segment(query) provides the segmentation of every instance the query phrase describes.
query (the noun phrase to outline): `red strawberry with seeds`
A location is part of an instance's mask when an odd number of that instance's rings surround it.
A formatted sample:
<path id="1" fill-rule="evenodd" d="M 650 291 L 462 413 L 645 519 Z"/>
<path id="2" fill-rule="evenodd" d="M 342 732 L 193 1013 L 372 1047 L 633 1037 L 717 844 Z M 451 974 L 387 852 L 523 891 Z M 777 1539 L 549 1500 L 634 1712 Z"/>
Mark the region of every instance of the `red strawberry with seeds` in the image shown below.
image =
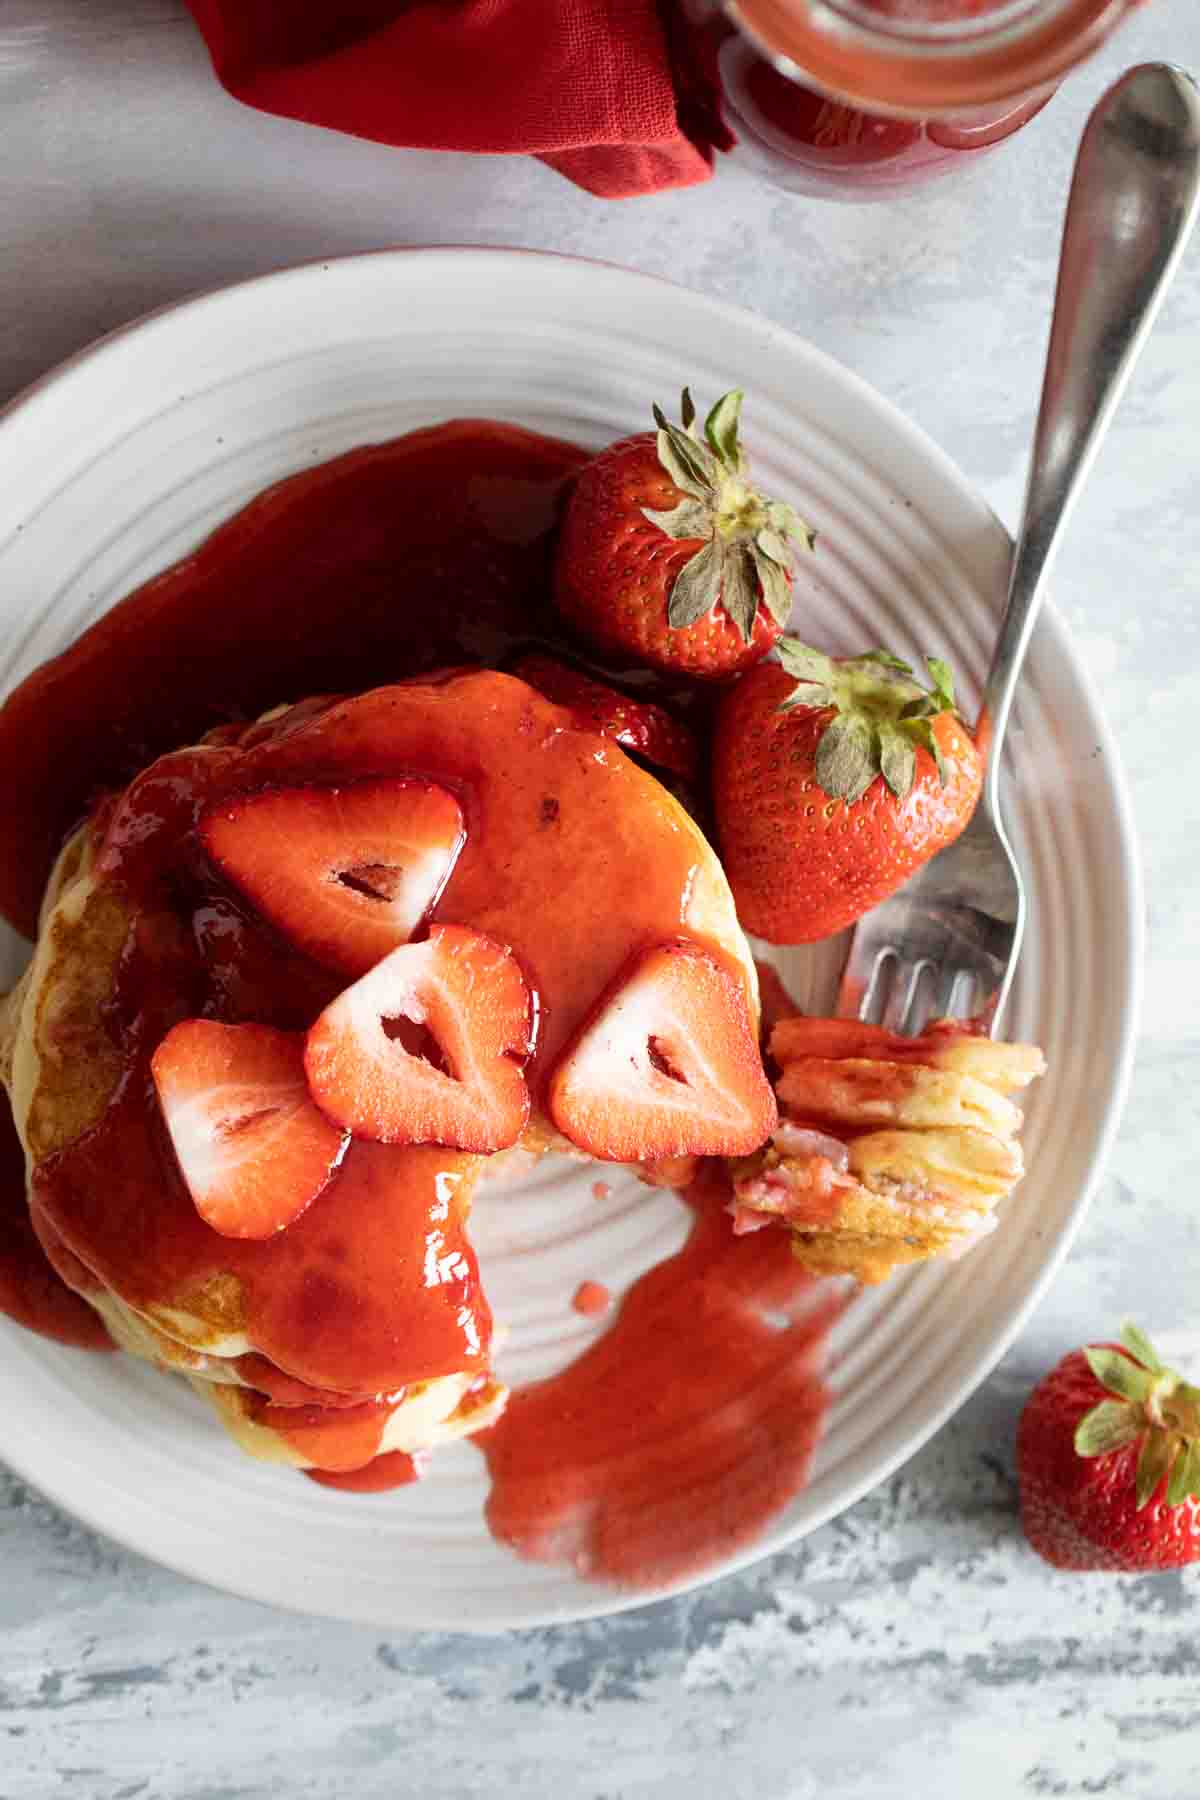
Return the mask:
<path id="1" fill-rule="evenodd" d="M 689 780 L 696 775 L 700 754 L 693 734 L 666 709 L 654 703 L 629 696 L 543 653 L 524 656 L 511 671 L 549 700 L 572 711 L 580 727 L 614 738 L 624 749 L 638 753 L 648 762 Z"/>
<path id="2" fill-rule="evenodd" d="M 293 944 L 319 962 L 351 975 L 360 975 L 413 935 L 445 886 L 464 841 L 463 813 L 454 795 L 441 786 L 420 780 L 374 779 L 341 786 L 270 789 L 247 794 L 209 809 L 199 821 L 199 835 L 208 855 L 234 887 Z"/>
<path id="3" fill-rule="evenodd" d="M 733 973 L 698 943 L 680 938 L 637 954 L 613 982 L 558 1061 L 548 1087 L 548 1109 L 557 1128 L 576 1145 L 598 1158 L 623 1162 L 655 1162 L 683 1156 L 748 1154 L 762 1144 L 778 1120 L 774 1095 L 765 1074 L 744 989 Z"/>
<path id="4" fill-rule="evenodd" d="M 214 1230 L 228 1237 L 265 1239 L 292 1224 L 325 1188 L 341 1161 L 349 1139 L 313 1105 L 305 1080 L 302 1038 L 257 1024 L 228 1025 L 206 1020 L 187 1020 L 173 1027 L 155 1051 L 151 1068 L 163 1116 L 185 1182 L 200 1215 Z"/>
<path id="5" fill-rule="evenodd" d="M 530 992 L 512 952 L 486 936 L 462 926 L 434 926 L 427 940 L 396 949 L 327 1008 L 309 1032 L 304 1060 L 311 1093 L 323 1112 L 357 1136 L 392 1144 L 443 1144 L 474 1152 L 493 1152 L 515 1144 L 527 1125 L 531 1102 L 520 1066 L 532 1051 L 534 1016 Z"/>
<path id="6" fill-rule="evenodd" d="M 1023 1527 L 1031 1546 L 1047 1561 L 1063 1569 L 1141 1572 L 1178 1567 L 1200 1560 L 1200 1390 L 1165 1367 L 1142 1332 L 1127 1322 L 1118 1345 L 1093 1346 L 1070 1353 L 1037 1385 L 1023 1410 L 1017 1434 L 1017 1468 Z"/>
<path id="7" fill-rule="evenodd" d="M 780 660 L 749 671 L 722 698 L 713 742 L 713 795 L 719 847 L 741 922 L 747 930 L 775 943 L 813 942 L 849 925 L 895 890 L 965 828 L 976 806 L 982 778 L 982 758 L 955 708 L 952 677 L 945 663 L 930 656 L 931 691 L 919 685 L 909 666 L 881 651 L 840 662 L 786 638 L 779 645 Z"/>
<path id="8" fill-rule="evenodd" d="M 789 505 L 763 497 L 751 485 L 738 432 L 742 392 L 729 392 L 716 403 L 699 432 L 690 394 L 684 389 L 681 426 L 670 424 L 656 406 L 657 433 L 645 432 L 612 444 L 577 473 L 563 518 L 555 566 L 555 602 L 562 616 L 604 651 L 659 668 L 701 677 L 719 677 L 749 666 L 764 657 L 785 627 L 790 613 L 793 544 L 813 548 L 814 536 Z"/>

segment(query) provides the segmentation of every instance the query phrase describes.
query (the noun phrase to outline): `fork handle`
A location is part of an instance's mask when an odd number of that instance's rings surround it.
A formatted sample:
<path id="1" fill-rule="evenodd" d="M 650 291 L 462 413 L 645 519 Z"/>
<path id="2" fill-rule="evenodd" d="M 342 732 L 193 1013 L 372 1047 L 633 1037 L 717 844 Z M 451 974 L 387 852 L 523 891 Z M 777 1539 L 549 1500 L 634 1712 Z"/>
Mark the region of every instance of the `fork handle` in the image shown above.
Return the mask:
<path id="1" fill-rule="evenodd" d="M 1065 219 L 1055 304 L 1021 528 L 1011 569 L 1008 600 L 983 697 L 977 736 L 989 762 L 982 805 L 995 816 L 1000 751 L 1016 684 L 1060 537 L 1183 249 L 1200 201 L 1200 92 L 1188 74 L 1160 62 L 1135 67 L 1104 94 L 1091 115 L 1079 148 Z"/>

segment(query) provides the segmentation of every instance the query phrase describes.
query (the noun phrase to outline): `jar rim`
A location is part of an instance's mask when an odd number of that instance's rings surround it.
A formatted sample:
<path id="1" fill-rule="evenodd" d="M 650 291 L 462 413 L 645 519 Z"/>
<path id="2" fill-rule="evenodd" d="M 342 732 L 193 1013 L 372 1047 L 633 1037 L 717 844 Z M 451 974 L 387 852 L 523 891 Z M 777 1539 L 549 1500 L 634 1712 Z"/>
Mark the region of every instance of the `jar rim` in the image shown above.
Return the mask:
<path id="1" fill-rule="evenodd" d="M 858 30 L 873 41 L 884 41 L 915 53 L 937 54 L 963 44 L 988 44 L 1006 36 L 1011 41 L 1064 12 L 1071 0 L 992 0 L 985 10 L 963 11 L 962 0 L 819 0 L 809 8 L 815 16 L 828 14 L 828 29 Z M 803 10 L 792 0 L 792 11 Z"/>
<path id="2" fill-rule="evenodd" d="M 864 109 L 910 117 L 923 117 L 998 103 L 1053 88 L 1069 70 L 1098 47 L 1137 0 L 1002 0 L 986 13 L 953 19 L 953 1 L 929 7 L 879 9 L 877 0 L 726 0 L 726 11 L 743 32 L 783 73 Z M 920 18 L 920 11 L 942 13 L 942 19 Z"/>

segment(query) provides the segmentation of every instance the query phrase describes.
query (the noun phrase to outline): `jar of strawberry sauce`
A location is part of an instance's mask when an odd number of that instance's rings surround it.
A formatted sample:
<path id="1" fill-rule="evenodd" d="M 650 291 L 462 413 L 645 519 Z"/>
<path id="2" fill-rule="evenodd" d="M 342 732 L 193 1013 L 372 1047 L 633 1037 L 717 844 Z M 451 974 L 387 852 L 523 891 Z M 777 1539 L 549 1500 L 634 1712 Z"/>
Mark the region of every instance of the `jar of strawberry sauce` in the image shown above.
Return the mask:
<path id="1" fill-rule="evenodd" d="M 679 0 L 708 72 L 718 82 L 723 112 L 743 154 L 777 185 L 810 195 L 855 200 L 875 199 L 968 164 L 1012 136 L 1047 104 L 1064 75 L 1101 43 L 1140 0 Z"/>

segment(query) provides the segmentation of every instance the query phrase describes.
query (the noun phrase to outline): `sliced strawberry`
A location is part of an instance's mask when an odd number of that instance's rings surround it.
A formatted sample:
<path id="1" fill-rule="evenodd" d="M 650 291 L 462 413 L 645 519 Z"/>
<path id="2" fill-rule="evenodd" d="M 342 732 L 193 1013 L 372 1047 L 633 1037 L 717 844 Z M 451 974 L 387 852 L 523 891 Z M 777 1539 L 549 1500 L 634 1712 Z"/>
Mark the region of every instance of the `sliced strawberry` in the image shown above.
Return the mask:
<path id="1" fill-rule="evenodd" d="M 305 1083 L 302 1039 L 260 1024 L 228 1025 L 205 1020 L 187 1020 L 175 1026 L 160 1043 L 150 1065 L 165 1121 L 185 1182 L 200 1215 L 217 1233 L 234 1238 L 265 1239 L 291 1224 L 324 1189 L 340 1162 L 349 1139 L 314 1106 Z"/>
<path id="2" fill-rule="evenodd" d="M 475 1152 L 493 1152 L 517 1142 L 529 1118 L 529 1095 L 520 1066 L 531 1052 L 534 1014 L 531 996 L 515 958 L 503 945 L 471 929 L 448 925 L 433 927 L 427 940 L 398 948 L 328 1007 L 308 1034 L 305 1064 L 312 1096 L 328 1116 L 360 1137 L 396 1144 L 440 1143 Z"/>
<path id="3" fill-rule="evenodd" d="M 351 975 L 361 975 L 411 936 L 441 893 L 464 841 L 464 823 L 458 800 L 444 787 L 418 780 L 372 779 L 344 786 L 273 789 L 242 796 L 209 809 L 200 820 L 199 833 L 208 855 L 235 888 L 295 945 L 319 962 Z"/>
<path id="4" fill-rule="evenodd" d="M 765 1075 L 744 991 L 735 976 L 700 944 L 680 938 L 638 954 L 612 984 L 556 1066 L 549 1085 L 548 1105 L 553 1121 L 567 1138 L 600 1159 L 648 1163 L 685 1155 L 741 1155 L 760 1147 L 777 1122 L 775 1098 Z"/>
<path id="5" fill-rule="evenodd" d="M 553 702 L 571 710 L 581 727 L 603 733 L 651 763 L 687 779 L 695 777 L 699 766 L 699 748 L 692 732 L 663 707 L 650 701 L 629 696 L 553 658 L 540 653 L 526 655 L 517 664 L 512 673 Z"/>

